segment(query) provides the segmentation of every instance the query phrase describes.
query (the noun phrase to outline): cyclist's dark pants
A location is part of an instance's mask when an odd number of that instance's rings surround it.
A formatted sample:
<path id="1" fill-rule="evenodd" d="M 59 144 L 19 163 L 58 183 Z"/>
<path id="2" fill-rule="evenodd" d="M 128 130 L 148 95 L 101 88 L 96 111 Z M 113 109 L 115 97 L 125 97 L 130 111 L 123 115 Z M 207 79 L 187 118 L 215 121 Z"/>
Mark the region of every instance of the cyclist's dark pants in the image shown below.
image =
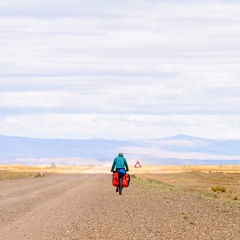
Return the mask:
<path id="1" fill-rule="evenodd" d="M 119 172 L 118 172 L 119 179 L 120 178 L 121 178 L 126 174 Z M 118 169 L 115 170 L 117 171 L 122 168 L 118 168 Z M 119 188 L 117 187 L 116 187 L 117 189 Z M 124 167 L 123 169 L 125 170 Z"/>

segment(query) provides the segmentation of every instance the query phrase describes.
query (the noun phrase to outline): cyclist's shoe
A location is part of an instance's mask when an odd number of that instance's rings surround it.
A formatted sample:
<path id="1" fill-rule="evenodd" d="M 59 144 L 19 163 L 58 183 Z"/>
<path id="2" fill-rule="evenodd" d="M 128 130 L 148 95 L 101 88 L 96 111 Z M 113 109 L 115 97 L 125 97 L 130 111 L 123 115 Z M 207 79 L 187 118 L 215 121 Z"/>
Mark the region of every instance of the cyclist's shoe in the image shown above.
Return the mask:
<path id="1" fill-rule="evenodd" d="M 118 186 L 116 189 L 116 192 L 118 192 Z"/>

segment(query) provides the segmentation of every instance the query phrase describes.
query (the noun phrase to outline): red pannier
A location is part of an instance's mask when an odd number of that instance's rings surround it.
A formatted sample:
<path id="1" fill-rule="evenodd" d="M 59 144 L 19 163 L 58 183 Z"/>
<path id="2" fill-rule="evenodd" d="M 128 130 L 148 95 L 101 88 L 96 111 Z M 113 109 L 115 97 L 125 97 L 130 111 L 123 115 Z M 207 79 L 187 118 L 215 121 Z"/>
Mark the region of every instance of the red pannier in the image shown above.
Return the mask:
<path id="1" fill-rule="evenodd" d="M 123 187 L 128 187 L 130 182 L 130 176 L 127 172 L 123 177 L 122 184 Z"/>
<path id="2" fill-rule="evenodd" d="M 119 185 L 119 179 L 118 172 L 114 172 L 112 176 L 112 185 L 118 187 Z"/>

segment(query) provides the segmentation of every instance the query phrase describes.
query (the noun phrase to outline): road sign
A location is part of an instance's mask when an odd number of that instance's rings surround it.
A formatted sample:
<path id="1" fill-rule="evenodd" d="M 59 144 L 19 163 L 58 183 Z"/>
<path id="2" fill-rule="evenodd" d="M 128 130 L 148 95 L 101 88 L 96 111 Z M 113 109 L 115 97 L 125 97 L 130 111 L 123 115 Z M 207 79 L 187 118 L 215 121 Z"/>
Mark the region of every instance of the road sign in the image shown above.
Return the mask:
<path id="1" fill-rule="evenodd" d="M 141 163 L 140 165 L 139 161 L 137 161 L 134 167 L 135 168 L 141 168 Z"/>

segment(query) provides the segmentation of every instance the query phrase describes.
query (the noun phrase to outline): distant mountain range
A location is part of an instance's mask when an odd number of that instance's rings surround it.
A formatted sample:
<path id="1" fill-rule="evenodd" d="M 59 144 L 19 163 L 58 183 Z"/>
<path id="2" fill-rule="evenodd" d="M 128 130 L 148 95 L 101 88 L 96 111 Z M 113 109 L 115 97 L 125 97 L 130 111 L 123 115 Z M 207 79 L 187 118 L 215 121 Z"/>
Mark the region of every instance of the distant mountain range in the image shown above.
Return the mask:
<path id="1" fill-rule="evenodd" d="M 230 140 L 208 139 L 189 136 L 182 134 L 165 138 L 138 140 L 121 141 L 102 139 L 77 140 L 63 139 L 42 139 L 22 137 L 13 137 L 0 135 L 0 164 L 16 163 L 33 164 L 49 164 L 53 162 L 66 165 L 73 164 L 75 165 L 104 164 L 110 163 L 119 152 L 123 152 L 128 161 L 132 164 L 138 159 L 145 164 L 240 164 L 240 140 Z"/>

